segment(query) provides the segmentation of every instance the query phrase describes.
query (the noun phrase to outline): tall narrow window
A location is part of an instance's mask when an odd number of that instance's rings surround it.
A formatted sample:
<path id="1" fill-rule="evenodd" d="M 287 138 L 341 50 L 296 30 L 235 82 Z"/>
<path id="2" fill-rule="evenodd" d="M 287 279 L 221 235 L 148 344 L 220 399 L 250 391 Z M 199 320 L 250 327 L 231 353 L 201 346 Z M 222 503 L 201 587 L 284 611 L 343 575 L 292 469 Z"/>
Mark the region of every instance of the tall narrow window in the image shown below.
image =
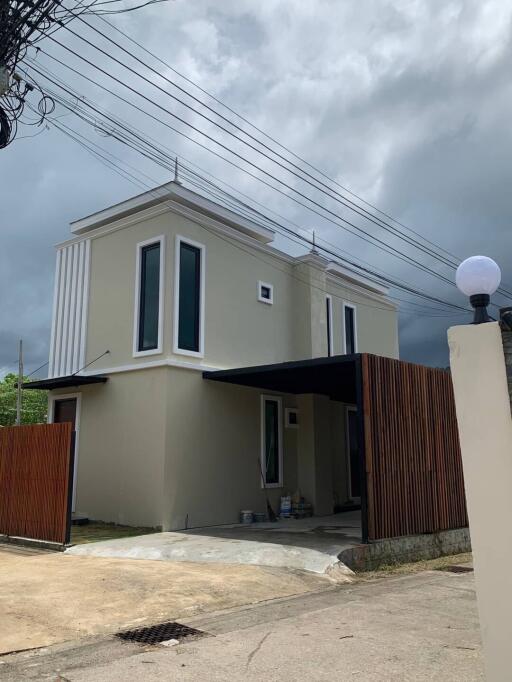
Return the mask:
<path id="1" fill-rule="evenodd" d="M 281 399 L 267 396 L 262 396 L 262 434 L 261 466 L 265 484 L 265 487 L 282 487 L 282 443 L 281 420 Z"/>
<path id="2" fill-rule="evenodd" d="M 144 353 L 161 352 L 161 338 L 162 290 L 163 237 L 156 240 L 139 244 L 137 254 L 136 310 L 134 348 L 134 354 Z"/>
<path id="3" fill-rule="evenodd" d="M 176 278 L 177 288 L 176 313 L 175 320 L 177 331 L 177 342 L 175 346 L 175 351 L 193 354 L 202 354 L 203 350 L 202 333 L 203 299 L 203 247 L 178 238 L 177 243 L 177 269 Z"/>
<path id="4" fill-rule="evenodd" d="M 353 354 L 357 352 L 356 323 L 355 307 L 348 304 L 343 304 L 344 318 L 344 331 L 345 353 L 348 354 Z"/>
<path id="5" fill-rule="evenodd" d="M 326 298 L 326 322 L 327 344 L 327 355 L 329 356 L 333 355 L 333 350 L 332 317 L 332 298 L 328 295 Z"/>

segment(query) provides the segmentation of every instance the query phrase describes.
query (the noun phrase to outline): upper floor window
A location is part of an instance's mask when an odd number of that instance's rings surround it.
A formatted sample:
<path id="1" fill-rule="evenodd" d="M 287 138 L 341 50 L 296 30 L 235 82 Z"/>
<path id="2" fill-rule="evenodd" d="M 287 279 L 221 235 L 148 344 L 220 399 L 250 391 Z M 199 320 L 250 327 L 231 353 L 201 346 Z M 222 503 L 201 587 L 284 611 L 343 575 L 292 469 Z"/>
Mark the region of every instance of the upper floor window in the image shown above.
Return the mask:
<path id="1" fill-rule="evenodd" d="M 204 350 L 204 246 L 178 236 L 176 242 L 175 288 L 174 331 L 174 352 L 197 356 L 203 356 Z"/>
<path id="2" fill-rule="evenodd" d="M 134 355 L 162 353 L 163 269 L 164 255 L 164 236 L 137 244 L 136 280 L 134 339 Z"/>
<path id="3" fill-rule="evenodd" d="M 258 301 L 269 304 L 273 304 L 273 285 L 260 281 L 258 283 Z"/>
<path id="4" fill-rule="evenodd" d="M 344 350 L 346 354 L 352 354 L 357 353 L 357 338 L 356 315 L 356 307 L 347 303 L 343 303 L 344 341 Z"/>
<path id="5" fill-rule="evenodd" d="M 327 344 L 327 355 L 329 356 L 333 355 L 333 337 L 332 314 L 332 298 L 329 294 L 326 297 L 326 322 Z"/>

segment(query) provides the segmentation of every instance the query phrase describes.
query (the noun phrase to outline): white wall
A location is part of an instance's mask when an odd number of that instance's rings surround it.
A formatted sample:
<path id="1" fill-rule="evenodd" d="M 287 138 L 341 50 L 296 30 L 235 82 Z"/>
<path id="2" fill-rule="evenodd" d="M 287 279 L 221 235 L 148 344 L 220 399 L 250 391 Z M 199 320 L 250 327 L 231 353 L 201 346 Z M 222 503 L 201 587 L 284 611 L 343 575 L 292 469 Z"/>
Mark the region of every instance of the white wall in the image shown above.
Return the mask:
<path id="1" fill-rule="evenodd" d="M 478 604 L 488 682 L 509 682 L 512 676 L 511 616 L 512 612 L 512 536 L 511 532 L 512 508 L 512 422 L 501 333 L 497 322 L 484 324 L 453 327 L 448 332 L 450 358 L 461 447 L 476 580 Z"/>
<path id="2" fill-rule="evenodd" d="M 86 339 L 90 262 L 90 240 L 86 239 L 68 246 L 58 249 L 56 256 L 56 263 L 52 325 L 50 347 L 48 377 L 68 375 L 78 371 L 84 364 Z"/>

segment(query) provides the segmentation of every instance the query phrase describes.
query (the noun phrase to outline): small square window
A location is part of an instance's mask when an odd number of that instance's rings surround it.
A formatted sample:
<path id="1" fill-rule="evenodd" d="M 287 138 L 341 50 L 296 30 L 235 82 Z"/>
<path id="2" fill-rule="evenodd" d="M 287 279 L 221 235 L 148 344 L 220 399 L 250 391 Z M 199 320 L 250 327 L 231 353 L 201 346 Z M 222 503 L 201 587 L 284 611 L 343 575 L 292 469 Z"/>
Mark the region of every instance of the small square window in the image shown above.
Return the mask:
<path id="1" fill-rule="evenodd" d="M 273 285 L 264 282 L 258 281 L 258 301 L 269 304 L 273 304 Z"/>
<path id="2" fill-rule="evenodd" d="M 297 409 L 293 408 L 285 408 L 285 424 L 286 428 L 299 428 L 299 414 Z"/>

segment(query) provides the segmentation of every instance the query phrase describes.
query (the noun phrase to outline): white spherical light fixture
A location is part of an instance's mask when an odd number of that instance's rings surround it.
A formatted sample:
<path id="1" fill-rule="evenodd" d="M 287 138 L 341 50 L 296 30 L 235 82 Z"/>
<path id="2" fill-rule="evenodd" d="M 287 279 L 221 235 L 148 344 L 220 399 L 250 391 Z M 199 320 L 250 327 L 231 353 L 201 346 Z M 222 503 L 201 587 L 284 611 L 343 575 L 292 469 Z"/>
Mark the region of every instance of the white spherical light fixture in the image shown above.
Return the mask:
<path id="1" fill-rule="evenodd" d="M 475 310 L 474 323 L 476 324 L 490 321 L 486 308 L 490 301 L 490 297 L 499 287 L 501 280 L 501 272 L 499 267 L 495 261 L 488 257 L 484 256 L 473 256 L 463 261 L 458 267 L 456 273 L 456 284 L 460 291 L 469 297 L 471 303 Z"/>
<path id="2" fill-rule="evenodd" d="M 498 289 L 501 279 L 501 272 L 499 267 L 495 261 L 488 257 L 484 256 L 473 256 L 463 261 L 457 268 L 456 277 L 456 283 L 458 288 L 467 296 L 482 294 L 492 295 Z"/>

